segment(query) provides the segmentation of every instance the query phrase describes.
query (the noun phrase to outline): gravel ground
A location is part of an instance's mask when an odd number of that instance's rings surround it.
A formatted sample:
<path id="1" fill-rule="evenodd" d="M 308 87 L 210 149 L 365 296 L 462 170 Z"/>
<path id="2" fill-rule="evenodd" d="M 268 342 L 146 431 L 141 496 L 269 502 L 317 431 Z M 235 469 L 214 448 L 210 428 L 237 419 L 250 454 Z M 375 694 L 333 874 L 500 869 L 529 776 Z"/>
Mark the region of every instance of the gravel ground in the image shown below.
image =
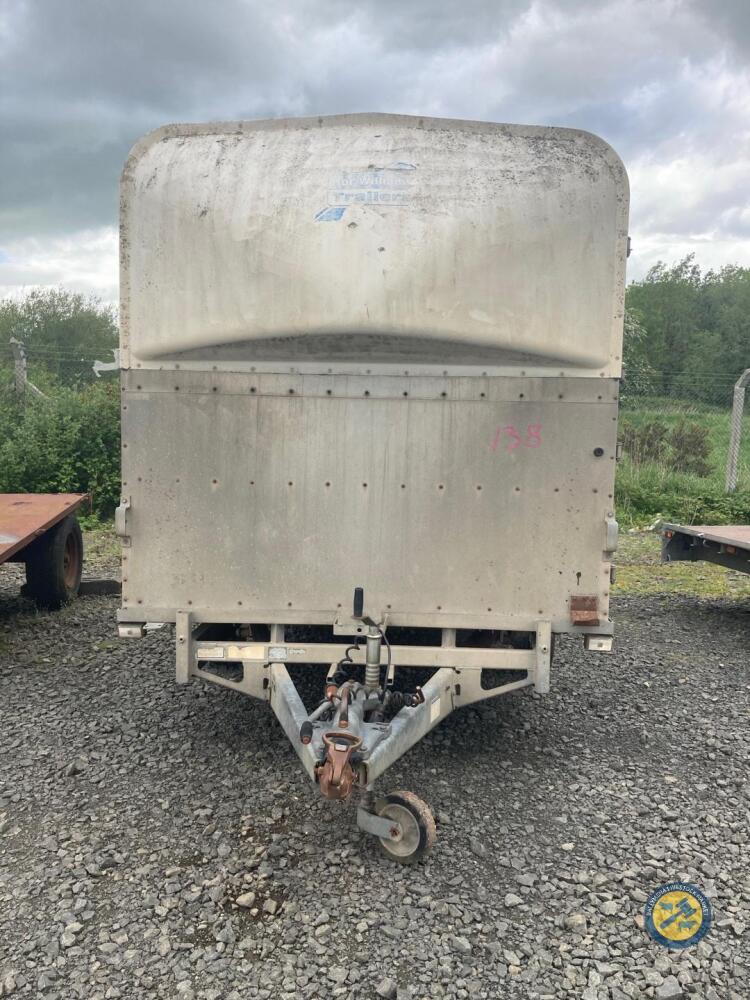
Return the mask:
<path id="1" fill-rule="evenodd" d="M 17 569 L 5 567 L 0 585 L 0 995 L 17 997 L 237 1000 L 241 998 L 569 998 L 597 1000 L 649 997 L 747 1000 L 750 995 L 750 726 L 750 604 L 675 596 L 618 597 L 614 611 L 619 628 L 615 655 L 584 655 L 579 641 L 559 642 L 551 695 L 542 700 L 527 691 L 454 714 L 392 769 L 386 788 L 409 788 L 431 803 L 438 818 L 438 844 L 430 860 L 410 870 L 391 865 L 354 826 L 352 806 L 324 802 L 310 785 L 268 707 L 217 687 L 174 686 L 172 634 L 166 629 L 131 643 L 114 639 L 115 598 L 85 598 L 56 614 L 38 614 L 17 595 Z M 713 902 L 715 923 L 703 942 L 674 954 L 651 942 L 641 927 L 644 902 L 654 888 L 677 877 L 700 885 Z"/>

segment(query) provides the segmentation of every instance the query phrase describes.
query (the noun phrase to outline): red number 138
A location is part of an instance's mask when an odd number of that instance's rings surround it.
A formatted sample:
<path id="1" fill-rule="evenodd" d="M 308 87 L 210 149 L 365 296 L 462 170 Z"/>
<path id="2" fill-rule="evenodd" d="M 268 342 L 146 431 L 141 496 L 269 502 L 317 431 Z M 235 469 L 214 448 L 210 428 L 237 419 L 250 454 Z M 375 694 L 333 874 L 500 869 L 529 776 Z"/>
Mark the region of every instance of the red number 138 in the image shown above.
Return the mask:
<path id="1" fill-rule="evenodd" d="M 507 438 L 506 451 L 511 452 L 519 447 L 536 448 L 540 447 L 542 442 L 541 436 L 542 424 L 528 424 L 524 436 L 513 424 L 497 429 L 490 448 L 494 453 L 497 449 L 504 434 Z"/>

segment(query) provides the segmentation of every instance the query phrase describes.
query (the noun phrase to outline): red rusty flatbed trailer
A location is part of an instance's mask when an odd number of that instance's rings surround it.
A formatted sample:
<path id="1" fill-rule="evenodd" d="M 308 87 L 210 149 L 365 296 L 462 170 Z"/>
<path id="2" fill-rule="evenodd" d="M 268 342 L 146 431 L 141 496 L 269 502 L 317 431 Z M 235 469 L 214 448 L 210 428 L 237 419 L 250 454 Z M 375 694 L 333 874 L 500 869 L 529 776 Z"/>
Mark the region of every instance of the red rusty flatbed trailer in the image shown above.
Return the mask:
<path id="1" fill-rule="evenodd" d="M 0 563 L 8 561 L 25 562 L 27 581 L 25 592 L 43 606 L 55 607 L 75 597 L 79 591 L 83 558 L 83 549 L 81 532 L 74 513 L 89 497 L 85 494 L 0 494 Z"/>
<path id="2" fill-rule="evenodd" d="M 7 561 L 27 545 L 64 518 L 79 508 L 88 498 L 86 494 L 0 494 L 0 563 Z"/>
<path id="3" fill-rule="evenodd" d="M 715 563 L 737 571 L 750 573 L 750 525 L 716 526 L 686 526 L 669 523 L 663 523 L 661 527 L 662 539 L 662 562 L 703 560 Z"/>

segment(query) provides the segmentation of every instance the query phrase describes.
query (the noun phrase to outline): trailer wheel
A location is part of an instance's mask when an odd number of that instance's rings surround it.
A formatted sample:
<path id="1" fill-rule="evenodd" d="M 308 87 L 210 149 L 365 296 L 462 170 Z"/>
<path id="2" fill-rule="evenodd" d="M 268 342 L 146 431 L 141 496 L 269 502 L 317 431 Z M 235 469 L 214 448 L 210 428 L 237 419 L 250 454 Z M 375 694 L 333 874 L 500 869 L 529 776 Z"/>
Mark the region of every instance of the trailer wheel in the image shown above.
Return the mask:
<path id="1" fill-rule="evenodd" d="M 34 542 L 26 556 L 26 571 L 27 585 L 24 592 L 39 605 L 48 608 L 57 608 L 75 598 L 78 592 L 81 579 L 83 558 L 83 545 L 81 529 L 74 515 L 69 515 Z"/>
<path id="2" fill-rule="evenodd" d="M 378 816 L 394 820 L 401 828 L 401 835 L 396 841 L 378 837 L 381 850 L 389 859 L 402 864 L 413 864 L 430 853 L 435 843 L 437 835 L 435 821 L 430 807 L 416 795 L 407 791 L 395 791 L 380 799 L 374 807 Z"/>

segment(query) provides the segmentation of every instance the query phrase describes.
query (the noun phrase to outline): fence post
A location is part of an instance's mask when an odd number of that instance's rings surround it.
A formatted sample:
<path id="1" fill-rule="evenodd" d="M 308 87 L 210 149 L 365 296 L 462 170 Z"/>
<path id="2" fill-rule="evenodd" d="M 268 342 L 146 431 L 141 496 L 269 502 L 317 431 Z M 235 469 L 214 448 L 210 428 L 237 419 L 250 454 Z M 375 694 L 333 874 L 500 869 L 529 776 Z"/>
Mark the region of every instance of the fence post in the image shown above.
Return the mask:
<path id="1" fill-rule="evenodd" d="M 28 381 L 27 372 L 27 365 L 25 344 L 13 337 L 10 337 L 10 343 L 14 358 L 15 390 L 18 395 L 22 397 L 27 389 L 37 396 L 43 398 L 48 398 L 34 384 Z"/>
<path id="2" fill-rule="evenodd" d="M 735 385 L 733 395 L 733 403 L 731 421 L 730 439 L 726 472 L 726 492 L 731 493 L 737 488 L 738 468 L 746 386 L 750 384 L 750 367 L 743 372 Z"/>
<path id="3" fill-rule="evenodd" d="M 14 337 L 10 337 L 10 343 L 14 359 L 15 390 L 18 395 L 22 396 L 25 390 L 27 381 L 26 366 L 26 357 L 24 345 Z"/>

